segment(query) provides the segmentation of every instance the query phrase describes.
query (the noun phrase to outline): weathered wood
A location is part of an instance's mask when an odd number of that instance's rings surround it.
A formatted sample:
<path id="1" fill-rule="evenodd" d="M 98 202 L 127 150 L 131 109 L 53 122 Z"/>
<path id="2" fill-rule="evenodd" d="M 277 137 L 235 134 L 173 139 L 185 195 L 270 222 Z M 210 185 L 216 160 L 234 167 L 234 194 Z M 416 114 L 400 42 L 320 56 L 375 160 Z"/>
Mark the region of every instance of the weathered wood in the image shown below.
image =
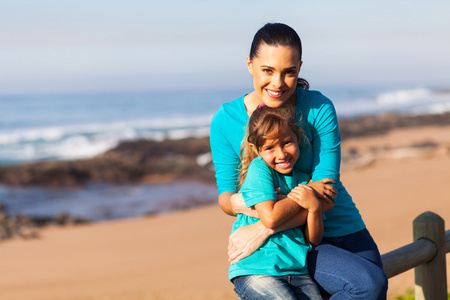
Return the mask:
<path id="1" fill-rule="evenodd" d="M 415 300 L 442 300 L 447 299 L 446 259 L 445 232 L 444 220 L 439 216 L 431 212 L 425 212 L 417 217 L 413 222 L 413 231 L 414 241 L 418 241 L 422 239 L 428 239 L 436 245 L 437 251 L 436 255 L 429 261 L 416 267 L 415 270 Z"/>
<path id="2" fill-rule="evenodd" d="M 427 262 L 432 259 L 437 252 L 436 244 L 427 239 L 422 239 L 382 255 L 381 257 L 383 262 L 383 268 L 388 278 L 391 278 L 418 266 L 423 263 Z M 445 252 L 450 253 L 450 230 L 445 231 Z"/>
<path id="3" fill-rule="evenodd" d="M 449 253 L 450 251 L 450 230 L 447 230 L 445 234 L 445 249 L 446 253 Z"/>
<path id="4" fill-rule="evenodd" d="M 437 251 L 436 245 L 428 239 L 422 239 L 382 255 L 383 269 L 386 274 L 388 278 L 390 278 L 409 270 L 429 261 L 436 255 Z"/>

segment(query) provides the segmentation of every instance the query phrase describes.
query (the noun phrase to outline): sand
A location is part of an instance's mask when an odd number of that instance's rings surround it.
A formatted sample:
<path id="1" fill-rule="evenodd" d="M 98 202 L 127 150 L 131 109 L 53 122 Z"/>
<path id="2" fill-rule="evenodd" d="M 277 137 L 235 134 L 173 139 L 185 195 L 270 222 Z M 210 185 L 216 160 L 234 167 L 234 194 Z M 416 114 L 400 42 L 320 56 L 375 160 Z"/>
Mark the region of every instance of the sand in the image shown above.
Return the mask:
<path id="1" fill-rule="evenodd" d="M 225 215 L 216 204 L 196 209 L 163 215 L 67 227 L 49 227 L 39 231 L 40 239 L 16 239 L 0 242 L 0 300 L 37 300 L 194 299 L 237 299 L 227 278 L 227 238 L 234 218 Z M 378 244 L 381 253 L 385 253 L 412 242 L 412 222 L 421 212 L 432 211 L 450 222 L 450 196 L 446 190 L 450 176 L 450 127 L 424 127 L 392 131 L 382 136 L 346 140 L 342 145 L 343 149 L 351 147 L 361 149 L 385 146 L 397 149 L 389 155 L 384 155 L 363 168 L 342 171 L 342 180 L 358 207 L 368 228 Z M 392 298 L 414 288 L 413 270 L 390 279 L 389 297 Z M 433 152 L 408 151 L 402 147 L 427 141 L 440 144 Z"/>

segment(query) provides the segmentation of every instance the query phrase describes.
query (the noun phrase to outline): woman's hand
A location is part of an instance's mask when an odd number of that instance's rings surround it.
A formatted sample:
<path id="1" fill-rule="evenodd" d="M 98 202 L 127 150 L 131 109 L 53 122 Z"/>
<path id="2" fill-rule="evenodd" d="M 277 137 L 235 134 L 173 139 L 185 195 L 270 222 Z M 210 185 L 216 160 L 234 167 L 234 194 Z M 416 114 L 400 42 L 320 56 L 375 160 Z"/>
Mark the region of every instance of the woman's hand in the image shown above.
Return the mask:
<path id="1" fill-rule="evenodd" d="M 229 240 L 228 249 L 229 263 L 233 264 L 250 255 L 256 251 L 264 242 L 270 235 L 274 233 L 274 230 L 268 229 L 260 222 L 258 222 L 253 224 L 245 226 L 239 228 L 234 232 L 230 235 Z"/>
<path id="2" fill-rule="evenodd" d="M 230 201 L 232 209 L 235 215 L 239 213 L 244 214 L 251 217 L 259 218 L 257 211 L 252 207 L 253 208 L 248 208 L 245 203 L 241 193 L 236 193 L 231 196 Z"/>
<path id="3" fill-rule="evenodd" d="M 332 199 L 336 199 L 337 191 L 334 187 L 329 184 L 332 183 L 336 183 L 335 180 L 328 178 L 318 181 L 314 182 L 311 180 L 308 182 L 307 186 L 313 188 L 316 193 L 316 195 L 319 199 L 320 200 L 330 201 L 330 197 Z"/>
<path id="4" fill-rule="evenodd" d="M 321 203 L 322 211 L 323 213 L 327 211 L 332 209 L 335 205 L 335 202 L 329 199 L 322 199 L 323 198 L 319 199 L 319 201 Z"/>

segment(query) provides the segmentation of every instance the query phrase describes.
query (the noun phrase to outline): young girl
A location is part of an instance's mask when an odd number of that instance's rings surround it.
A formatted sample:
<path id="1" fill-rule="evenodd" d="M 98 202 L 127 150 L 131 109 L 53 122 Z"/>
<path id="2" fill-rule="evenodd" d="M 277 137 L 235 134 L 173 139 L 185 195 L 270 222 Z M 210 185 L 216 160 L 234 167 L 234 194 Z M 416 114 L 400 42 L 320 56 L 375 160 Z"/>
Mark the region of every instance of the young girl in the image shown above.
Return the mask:
<path id="1" fill-rule="evenodd" d="M 234 283 L 236 292 L 241 299 L 322 299 L 317 287 L 309 276 L 306 263 L 306 256 L 312 246 L 320 243 L 323 233 L 322 209 L 320 201 L 316 198 L 312 189 L 305 185 L 310 179 L 309 175 L 298 171 L 293 168 L 299 156 L 299 143 L 301 136 L 301 130 L 295 125 L 295 113 L 288 107 L 273 108 L 262 105 L 254 111 L 249 120 L 247 137 L 243 143 L 243 151 L 239 184 L 240 190 L 247 206 L 255 208 L 263 224 L 268 228 L 275 228 L 297 214 L 306 223 L 303 235 L 302 227 L 298 227 L 277 233 L 268 238 L 262 246 L 251 255 L 230 266 L 229 271 L 229 279 Z M 233 227 L 233 232 L 239 227 L 259 222 L 258 218 L 250 217 L 239 213 Z M 277 201 L 277 191 L 289 197 Z M 292 205 L 293 201 L 299 205 Z"/>

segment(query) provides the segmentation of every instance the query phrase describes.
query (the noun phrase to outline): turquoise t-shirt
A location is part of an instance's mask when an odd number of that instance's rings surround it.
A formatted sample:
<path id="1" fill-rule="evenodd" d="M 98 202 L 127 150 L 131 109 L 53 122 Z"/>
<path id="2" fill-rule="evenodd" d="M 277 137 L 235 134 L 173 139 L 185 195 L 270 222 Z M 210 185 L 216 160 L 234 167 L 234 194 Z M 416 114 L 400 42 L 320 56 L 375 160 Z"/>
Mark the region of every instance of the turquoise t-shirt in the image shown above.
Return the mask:
<path id="1" fill-rule="evenodd" d="M 341 141 L 336 113 L 332 102 L 318 91 L 313 91 L 297 88 L 296 116 L 307 140 L 302 142 L 300 146 L 300 157 L 294 167 L 301 172 L 311 174 L 313 182 L 326 178 L 332 178 L 338 183 L 334 186 L 338 192 L 334 208 L 325 213 L 324 232 L 324 237 L 337 237 L 354 233 L 366 228 L 362 218 L 352 199 L 340 181 L 340 161 L 341 157 L 340 146 Z M 211 123 L 210 141 L 215 169 L 219 194 L 227 191 L 236 192 L 240 154 L 241 142 L 245 135 L 246 125 L 249 119 L 245 108 L 243 96 L 231 102 L 223 104 L 219 110 L 214 116 Z"/>
<path id="2" fill-rule="evenodd" d="M 311 250 L 311 245 L 305 241 L 302 229 L 302 226 L 274 234 L 266 240 L 262 246 L 252 254 L 229 267 L 229 277 L 230 281 L 237 276 L 252 275 L 263 275 L 278 276 L 298 274 L 307 274 L 306 254 Z M 299 183 L 306 183 L 311 179 L 309 175 L 294 170 L 291 176 L 286 176 L 279 173 L 269 167 L 261 157 L 257 157 L 250 164 L 246 178 L 240 191 L 242 194 L 246 204 L 249 207 L 261 202 L 271 200 L 277 200 L 277 195 L 275 188 L 280 186 L 282 194 L 288 194 Z M 232 233 L 238 228 L 258 222 L 258 218 L 249 217 L 243 214 L 238 214 L 233 226 Z"/>

